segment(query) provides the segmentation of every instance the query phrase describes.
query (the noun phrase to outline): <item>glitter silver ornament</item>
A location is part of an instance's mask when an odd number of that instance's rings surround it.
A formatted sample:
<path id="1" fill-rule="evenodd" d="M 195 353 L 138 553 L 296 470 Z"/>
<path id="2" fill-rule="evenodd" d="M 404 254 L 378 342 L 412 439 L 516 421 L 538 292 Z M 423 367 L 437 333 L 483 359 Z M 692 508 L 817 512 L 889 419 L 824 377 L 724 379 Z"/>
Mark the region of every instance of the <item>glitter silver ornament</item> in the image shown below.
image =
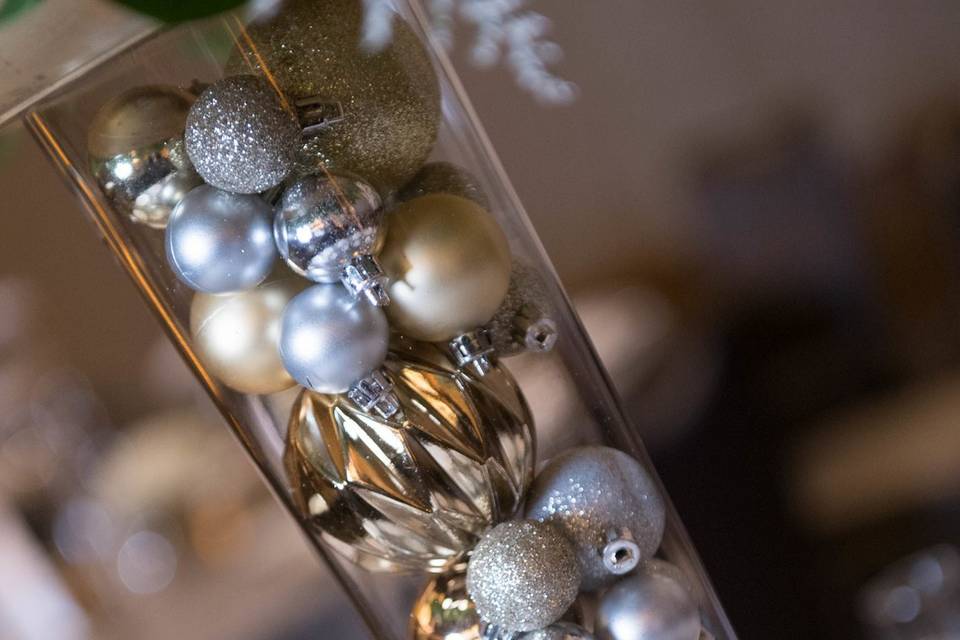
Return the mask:
<path id="1" fill-rule="evenodd" d="M 276 208 L 274 223 L 274 234 L 280 254 L 294 271 L 316 282 L 336 282 L 343 279 L 353 293 L 367 293 L 372 302 L 381 305 L 389 299 L 382 284 L 383 277 L 375 260 L 372 264 L 373 273 L 366 273 L 354 281 L 346 271 L 349 265 L 354 261 L 354 272 L 367 261 L 356 260 L 365 256 L 369 261 L 381 249 L 384 236 L 383 213 L 379 196 L 371 186 L 361 180 L 329 174 L 325 176 L 308 176 L 298 179 L 285 190 Z"/>
<path id="2" fill-rule="evenodd" d="M 663 561 L 654 561 L 643 567 L 634 575 L 624 578 L 605 593 L 600 600 L 596 614 L 595 632 L 598 640 L 699 640 L 702 628 L 698 607 L 685 584 L 675 578 L 677 572 L 660 567 Z"/>
<path id="3" fill-rule="evenodd" d="M 490 210 L 489 202 L 476 179 L 466 170 L 451 163 L 442 161 L 428 163 L 422 167 L 412 179 L 403 188 L 398 195 L 398 200 L 405 201 L 424 195 L 436 193 L 443 193 L 463 197 L 476 203 L 485 209 Z"/>
<path id="4" fill-rule="evenodd" d="M 191 107 L 186 123 L 185 138 L 186 150 L 198 173 L 208 184 L 236 193 L 258 193 L 279 184 L 290 172 L 301 135 L 301 128 L 292 106 L 264 79 L 251 75 L 238 75 L 218 80 L 203 91 Z"/>
<path id="5" fill-rule="evenodd" d="M 144 86 L 130 90 L 113 99 L 99 109 L 88 130 L 88 149 L 94 175 L 113 207 L 136 221 L 158 229 L 164 228 L 174 207 L 191 189 L 202 182 L 190 164 L 183 150 L 183 133 L 188 112 L 194 99 L 192 95 L 175 87 L 163 86 Z"/>
<path id="6" fill-rule="evenodd" d="M 304 140 L 295 171 L 299 174 L 311 174 L 321 167 L 362 177 L 386 196 L 410 180 L 426 160 L 434 144 L 441 117 L 439 86 L 426 50 L 411 28 L 400 17 L 394 17 L 392 40 L 381 50 L 373 54 L 363 48 L 364 1 L 360 0 L 287 0 L 273 17 L 248 25 L 226 67 L 227 74 L 256 72 L 268 75 L 293 102 L 316 97 L 342 107 L 343 117 L 318 135 Z"/>
<path id="7" fill-rule="evenodd" d="M 494 350 L 499 357 L 507 357 L 526 352 L 542 353 L 552 350 L 559 336 L 557 326 L 547 311 L 551 308 L 545 285 L 541 277 L 534 269 L 515 260 L 512 266 L 508 291 L 497 311 L 485 327 L 490 337 Z"/>
<path id="8" fill-rule="evenodd" d="M 582 590 L 591 591 L 610 584 L 654 554 L 662 540 L 665 523 L 665 505 L 655 481 L 637 461 L 625 453 L 608 447 L 590 446 L 568 450 L 549 461 L 537 476 L 527 498 L 525 517 L 555 524 L 574 543 L 582 575 Z"/>
<path id="9" fill-rule="evenodd" d="M 486 533 L 474 549 L 467 570 L 467 590 L 481 617 L 487 622 L 508 631 L 530 631 L 546 627 L 559 619 L 575 600 L 579 590 L 580 574 L 575 554 L 570 544 L 557 528 L 549 524 L 526 520 L 501 523 Z"/>
<path id="10" fill-rule="evenodd" d="M 317 284 L 297 295 L 286 307 L 281 325 L 280 346 L 281 357 L 288 372 L 303 386 L 321 393 L 333 394 L 347 392 L 354 384 L 368 376 L 382 365 L 387 353 L 389 334 L 388 323 L 382 310 L 354 297 L 340 284 Z"/>
<path id="11" fill-rule="evenodd" d="M 250 289 L 265 279 L 270 272 L 277 254 L 273 239 L 270 206 L 258 196 L 231 193 L 206 185 L 202 185 L 190 191 L 176 207 L 171 215 L 166 231 L 166 253 L 171 269 L 178 278 L 193 289 L 207 293 L 226 293 Z"/>

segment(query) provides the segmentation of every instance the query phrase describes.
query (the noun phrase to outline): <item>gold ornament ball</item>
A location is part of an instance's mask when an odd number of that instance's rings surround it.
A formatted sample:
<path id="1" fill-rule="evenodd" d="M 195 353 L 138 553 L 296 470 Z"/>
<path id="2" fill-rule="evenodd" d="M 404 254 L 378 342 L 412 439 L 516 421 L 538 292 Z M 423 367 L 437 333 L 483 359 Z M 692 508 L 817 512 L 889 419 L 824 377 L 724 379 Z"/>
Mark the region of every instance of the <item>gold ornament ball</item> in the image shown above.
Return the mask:
<path id="1" fill-rule="evenodd" d="M 402 347 L 395 343 L 384 364 L 403 412 L 388 418 L 362 410 L 346 396 L 303 391 L 294 404 L 288 428 L 284 463 L 295 503 L 308 524 L 333 550 L 370 571 L 443 573 L 460 563 L 486 529 L 514 514 L 530 484 L 534 468 L 535 440 L 532 418 L 523 395 L 507 370 L 497 364 L 481 379 L 458 369 L 441 346 L 402 340 Z"/>
<path id="2" fill-rule="evenodd" d="M 345 117 L 305 143 L 295 173 L 313 174 L 321 164 L 331 171 L 354 173 L 373 185 L 386 197 L 408 181 L 425 162 L 435 142 L 441 117 L 439 86 L 426 50 L 408 25 L 400 17 L 394 17 L 392 38 L 382 50 L 373 53 L 362 47 L 364 13 L 363 0 L 288 0 L 274 17 L 248 26 L 238 39 L 236 50 L 226 64 L 227 75 L 256 72 L 267 74 L 293 100 L 317 96 L 325 102 L 340 104 Z"/>
<path id="3" fill-rule="evenodd" d="M 304 289 L 308 282 L 292 276 L 271 276 L 268 280 L 252 290 L 231 294 L 215 295 L 200 293 L 196 294 L 191 305 L 190 324 L 195 346 L 202 363 L 211 374 L 227 386 L 237 391 L 254 394 L 270 394 L 294 386 L 295 382 L 283 366 L 278 347 L 282 313 L 290 299 Z"/>
<path id="4" fill-rule="evenodd" d="M 408 637 L 412 640 L 481 640 L 481 622 L 474 604 L 466 592 L 466 575 L 464 569 L 459 568 L 447 573 L 437 576 L 429 582 L 417 599 L 412 609 Z"/>
<path id="5" fill-rule="evenodd" d="M 393 326 L 402 333 L 416 339 L 435 342 L 444 341 L 482 326 L 491 319 L 506 295 L 510 282 L 511 258 L 507 238 L 495 220 L 477 204 L 462 197 L 445 194 L 431 194 L 408 200 L 388 215 L 388 236 L 380 255 L 381 263 L 390 280 L 388 290 L 392 303 L 386 309 Z"/>

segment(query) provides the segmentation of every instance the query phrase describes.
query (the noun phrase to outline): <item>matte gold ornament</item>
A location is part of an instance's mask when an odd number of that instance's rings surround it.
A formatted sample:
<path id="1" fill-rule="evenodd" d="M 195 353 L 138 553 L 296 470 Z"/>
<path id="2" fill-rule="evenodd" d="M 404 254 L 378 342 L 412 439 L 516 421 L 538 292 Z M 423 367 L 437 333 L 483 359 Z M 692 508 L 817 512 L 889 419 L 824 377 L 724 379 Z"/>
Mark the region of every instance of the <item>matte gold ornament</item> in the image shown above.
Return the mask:
<path id="1" fill-rule="evenodd" d="M 211 374 L 232 389 L 245 393 L 266 394 L 277 392 L 294 386 L 295 382 L 286 370 L 281 360 L 278 347 L 282 313 L 288 302 L 308 285 L 307 281 L 289 275 L 279 276 L 273 275 L 254 289 L 237 293 L 218 295 L 200 293 L 196 294 L 191 305 L 190 324 L 195 346 L 203 364 Z"/>
<path id="2" fill-rule="evenodd" d="M 346 397 L 305 391 L 295 401 L 289 425 L 284 461 L 296 504 L 313 529 L 335 550 L 368 570 L 399 572 L 425 571 L 439 574 L 460 561 L 486 529 L 515 513 L 530 482 L 534 461 L 534 435 L 532 419 L 523 396 L 508 371 L 496 365 L 482 380 L 456 368 L 442 349 L 433 345 L 404 341 L 394 346 L 384 365 L 390 377 L 402 411 L 389 418 L 362 411 Z"/>
<path id="3" fill-rule="evenodd" d="M 136 221 L 158 229 L 164 228 L 174 207 L 194 187 L 202 182 L 190 164 L 183 147 L 183 134 L 187 114 L 195 97 L 173 86 L 152 85 L 135 88 L 125 92 L 103 105 L 97 112 L 89 126 L 87 144 L 93 171 L 101 187 L 115 208 Z"/>
<path id="4" fill-rule="evenodd" d="M 491 319 L 507 293 L 510 279 L 511 259 L 507 239 L 495 220 L 476 203 L 461 197 L 445 194 L 432 194 L 419 197 L 402 204 L 388 215 L 389 234 L 380 255 L 381 264 L 390 281 L 388 287 L 391 304 L 386 309 L 393 326 L 399 331 L 416 339 L 436 342 L 449 340 L 479 327 Z"/>
<path id="5" fill-rule="evenodd" d="M 357 174 L 387 196 L 407 182 L 424 163 L 434 145 L 441 116 L 438 84 L 426 51 L 409 26 L 398 17 L 394 19 L 392 40 L 382 51 L 372 53 L 362 49 L 363 0 L 287 0 L 275 17 L 251 25 L 238 37 L 237 48 L 225 67 L 227 74 L 261 72 L 268 76 L 295 102 L 314 99 L 338 113 L 318 135 L 306 138 L 296 173 L 309 175 L 322 165 L 329 170 Z"/>

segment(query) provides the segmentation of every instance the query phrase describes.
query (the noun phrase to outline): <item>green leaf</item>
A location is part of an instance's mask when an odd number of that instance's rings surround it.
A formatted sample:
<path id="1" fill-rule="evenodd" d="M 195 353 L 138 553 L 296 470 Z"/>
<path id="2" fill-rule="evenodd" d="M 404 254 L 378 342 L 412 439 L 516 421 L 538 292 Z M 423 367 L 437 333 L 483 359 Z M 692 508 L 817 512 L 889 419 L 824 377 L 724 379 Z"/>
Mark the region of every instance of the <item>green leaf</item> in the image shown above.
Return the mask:
<path id="1" fill-rule="evenodd" d="M 40 3 L 42 0 L 0 0 L 0 23 L 12 20 L 15 17 L 22 12 Z"/>
<path id="2" fill-rule="evenodd" d="M 246 0 L 113 0 L 133 10 L 156 18 L 167 23 L 176 23 L 210 16 L 233 9 L 244 4 Z"/>

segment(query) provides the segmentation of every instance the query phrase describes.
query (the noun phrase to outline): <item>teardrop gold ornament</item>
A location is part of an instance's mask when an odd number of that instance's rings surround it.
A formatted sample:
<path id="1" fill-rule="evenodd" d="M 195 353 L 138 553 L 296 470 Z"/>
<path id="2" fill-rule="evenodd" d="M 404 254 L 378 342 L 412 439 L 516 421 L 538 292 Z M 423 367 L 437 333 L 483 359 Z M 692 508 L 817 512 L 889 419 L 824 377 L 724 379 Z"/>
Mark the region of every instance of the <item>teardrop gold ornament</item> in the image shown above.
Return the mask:
<path id="1" fill-rule="evenodd" d="M 384 365 L 393 381 L 403 414 L 387 419 L 361 410 L 345 396 L 303 391 L 294 404 L 288 430 L 284 462 L 296 505 L 320 537 L 339 553 L 370 571 L 441 573 L 462 558 L 486 529 L 514 514 L 533 476 L 535 444 L 532 416 L 517 385 L 506 369 L 497 364 L 481 379 L 457 368 L 441 348 L 430 344 L 402 341 L 394 346 Z"/>

